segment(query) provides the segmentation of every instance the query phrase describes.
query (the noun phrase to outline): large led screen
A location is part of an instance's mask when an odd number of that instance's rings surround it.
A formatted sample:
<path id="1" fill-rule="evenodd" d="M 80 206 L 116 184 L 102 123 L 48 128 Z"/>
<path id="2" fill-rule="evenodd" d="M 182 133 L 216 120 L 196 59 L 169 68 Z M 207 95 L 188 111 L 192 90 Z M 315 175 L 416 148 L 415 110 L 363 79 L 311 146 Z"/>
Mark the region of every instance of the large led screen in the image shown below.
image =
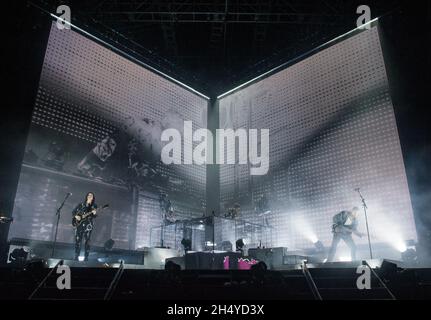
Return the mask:
<path id="1" fill-rule="evenodd" d="M 72 244 L 74 231 L 71 224 L 72 210 L 84 197 L 87 192 L 94 191 L 98 206 L 106 204 L 111 206 L 96 218 L 92 239 L 92 245 L 102 246 L 109 239 L 115 240 L 115 248 L 134 249 L 152 245 L 160 245 L 160 238 L 156 228 L 162 224 L 167 205 L 177 221 L 203 215 L 205 208 L 206 166 L 188 165 L 163 165 L 160 156 L 162 131 L 167 128 L 177 128 L 181 133 L 184 120 L 193 121 L 193 129 L 206 128 L 208 102 L 205 97 L 166 77 L 151 71 L 77 31 L 57 28 L 55 21 L 51 28 L 42 70 L 13 212 L 14 222 L 10 228 L 9 238 L 21 238 L 33 240 L 52 241 L 55 233 L 56 211 L 67 194 L 71 193 L 62 210 L 57 241 Z"/>
<path id="2" fill-rule="evenodd" d="M 404 240 L 416 239 L 416 231 L 404 165 L 378 28 L 374 26 L 369 30 L 358 32 L 276 73 L 221 97 L 219 101 L 220 128 L 269 129 L 269 173 L 263 176 L 251 176 L 249 165 L 221 165 L 220 172 L 221 211 L 235 206 L 240 207 L 241 218 L 273 228 L 275 237 L 273 245 L 297 249 L 313 248 L 313 243 L 320 239 L 326 247 L 330 246 L 332 238 L 331 228 L 333 215 L 343 210 L 348 210 L 355 206 L 362 208 L 361 199 L 355 189 L 359 188 L 367 203 L 371 241 L 374 246 L 379 243 L 387 244 L 400 251 L 404 249 Z M 359 216 L 359 230 L 366 233 L 364 213 Z M 356 242 L 366 246 L 368 237 L 364 237 Z M 247 146 L 243 144 L 236 151 Z"/>

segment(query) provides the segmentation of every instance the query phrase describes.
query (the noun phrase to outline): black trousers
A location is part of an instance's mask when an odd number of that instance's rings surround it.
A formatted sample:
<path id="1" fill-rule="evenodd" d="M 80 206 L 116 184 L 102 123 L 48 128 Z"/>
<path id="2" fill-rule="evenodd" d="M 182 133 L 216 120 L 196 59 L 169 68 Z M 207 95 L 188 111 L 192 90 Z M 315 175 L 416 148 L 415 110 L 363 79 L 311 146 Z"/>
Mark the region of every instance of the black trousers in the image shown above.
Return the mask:
<path id="1" fill-rule="evenodd" d="M 327 261 L 332 262 L 334 258 L 338 244 L 339 244 L 340 240 L 342 240 L 347 244 L 350 249 L 351 253 L 351 259 L 352 261 L 356 261 L 356 246 L 353 240 L 352 235 L 351 233 L 343 233 L 334 233 L 331 248 L 330 248 Z"/>
<path id="2" fill-rule="evenodd" d="M 92 225 L 91 227 L 79 226 L 75 231 L 75 260 L 77 260 L 80 254 L 82 240 L 84 240 L 85 257 L 85 261 L 89 260 L 88 259 L 89 254 L 90 250 L 90 241 L 92 230 Z"/>

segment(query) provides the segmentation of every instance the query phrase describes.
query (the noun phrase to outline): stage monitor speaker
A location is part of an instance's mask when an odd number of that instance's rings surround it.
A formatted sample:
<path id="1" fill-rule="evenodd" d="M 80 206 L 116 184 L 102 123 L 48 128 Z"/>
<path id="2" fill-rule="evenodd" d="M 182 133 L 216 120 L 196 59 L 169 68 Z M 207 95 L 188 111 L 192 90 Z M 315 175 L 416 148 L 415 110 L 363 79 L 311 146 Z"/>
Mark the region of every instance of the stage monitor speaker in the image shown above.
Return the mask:
<path id="1" fill-rule="evenodd" d="M 401 270 L 401 268 L 398 268 L 397 264 L 394 263 L 384 259 L 380 267 L 380 272 L 382 276 L 386 279 L 388 279 L 396 275 L 399 270 Z"/>
<path id="2" fill-rule="evenodd" d="M 263 262 L 267 265 L 269 269 L 276 269 L 284 265 L 284 257 L 287 252 L 287 248 L 283 247 L 277 248 L 270 248 L 260 249 L 262 248 L 249 249 L 248 252 L 249 257 L 250 257 Z"/>

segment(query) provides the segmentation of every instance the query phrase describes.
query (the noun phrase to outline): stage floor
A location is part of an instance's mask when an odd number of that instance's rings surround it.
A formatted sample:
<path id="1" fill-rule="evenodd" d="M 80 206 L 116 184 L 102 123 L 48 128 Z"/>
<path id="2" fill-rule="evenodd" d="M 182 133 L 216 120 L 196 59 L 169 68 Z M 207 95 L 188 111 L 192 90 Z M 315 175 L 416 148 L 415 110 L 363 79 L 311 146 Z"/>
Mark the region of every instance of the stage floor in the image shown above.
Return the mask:
<path id="1" fill-rule="evenodd" d="M 431 299 L 431 269 L 404 269 L 389 261 L 382 261 L 370 275 L 370 289 L 364 290 L 358 289 L 357 282 L 359 275 L 357 271 L 357 263 L 338 263 L 318 265 L 310 265 L 307 272 L 299 265 L 289 270 L 161 270 L 147 269 L 142 265 L 125 264 L 122 269 L 119 264 L 103 264 L 92 262 L 80 262 L 65 260 L 64 264 L 70 267 L 71 283 L 71 290 L 59 290 L 57 286 L 59 274 L 53 268 L 60 260 L 56 259 L 36 261 L 22 268 L 10 265 L 0 267 L 0 299 L 23 299 L 42 300 L 138 300 L 212 300 L 263 300 L 356 300 Z M 369 261 L 371 265 L 380 261 Z"/>

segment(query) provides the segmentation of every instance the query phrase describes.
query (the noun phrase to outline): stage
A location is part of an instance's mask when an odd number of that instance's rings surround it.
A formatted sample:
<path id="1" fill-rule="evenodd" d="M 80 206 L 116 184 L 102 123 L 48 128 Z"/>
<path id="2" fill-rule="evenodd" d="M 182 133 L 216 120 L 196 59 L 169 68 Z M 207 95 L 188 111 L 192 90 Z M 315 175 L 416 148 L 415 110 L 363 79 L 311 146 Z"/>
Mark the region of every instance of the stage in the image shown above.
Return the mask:
<path id="1" fill-rule="evenodd" d="M 13 239 L 10 244 L 10 261 L 1 267 L 1 299 L 59 300 L 77 299 L 116 300 L 128 299 L 201 300 L 223 299 L 230 300 L 238 299 L 287 300 L 330 300 L 334 299 L 361 300 L 380 299 L 384 300 L 407 299 L 426 299 L 431 293 L 431 269 L 413 262 L 387 259 L 369 259 L 346 262 L 323 262 L 327 253 L 325 249 L 319 251 L 289 250 L 285 248 L 246 248 L 247 255 L 242 252 L 223 251 L 219 250 L 181 253 L 174 249 L 153 247 L 140 250 L 126 250 L 98 247 L 93 247 L 88 261 L 83 261 L 83 256 L 77 261 L 72 259 L 74 251 L 72 244 L 60 243 L 56 245 L 54 254 L 55 258 L 51 258 L 53 242 L 38 242 L 22 239 Z M 70 290 L 59 290 L 58 280 L 65 268 L 68 269 Z M 365 273 L 368 277 L 368 287 L 361 289 L 359 279 Z M 19 255 L 27 251 L 26 255 Z"/>
<path id="2" fill-rule="evenodd" d="M 6 10 L 19 14 L 8 27 L 18 49 L 7 76 L 12 86 L 0 137 L 2 144 L 0 211 L 0 300 L 141 300 L 202 301 L 369 300 L 431 299 L 431 208 L 430 145 L 424 133 L 429 126 L 420 107 L 428 103 L 423 29 L 404 4 L 334 4 L 294 1 L 265 4 L 218 1 L 211 3 L 135 3 L 87 1 L 59 5 L 56 1 L 31 0 L 19 10 Z"/>
<path id="3" fill-rule="evenodd" d="M 57 300 L 117 300 L 130 299 L 183 301 L 188 300 L 258 300 L 263 301 L 278 300 L 392 300 L 427 299 L 431 297 L 431 269 L 402 269 L 393 262 L 383 260 L 374 260 L 366 262 L 372 267 L 371 288 L 366 290 L 358 290 L 357 285 L 357 267 L 362 263 L 337 263 L 317 265 L 309 265 L 299 264 L 290 270 L 276 271 L 267 271 L 257 268 L 250 270 L 179 270 L 173 267 L 169 270 L 149 270 L 141 265 L 121 264 L 105 264 L 90 262 L 63 261 L 55 259 L 33 261 L 24 267 L 2 266 L 0 272 L 0 299 Z M 55 286 L 58 276 L 54 270 L 62 263 L 70 268 L 71 278 L 71 290 L 60 290 Z"/>

